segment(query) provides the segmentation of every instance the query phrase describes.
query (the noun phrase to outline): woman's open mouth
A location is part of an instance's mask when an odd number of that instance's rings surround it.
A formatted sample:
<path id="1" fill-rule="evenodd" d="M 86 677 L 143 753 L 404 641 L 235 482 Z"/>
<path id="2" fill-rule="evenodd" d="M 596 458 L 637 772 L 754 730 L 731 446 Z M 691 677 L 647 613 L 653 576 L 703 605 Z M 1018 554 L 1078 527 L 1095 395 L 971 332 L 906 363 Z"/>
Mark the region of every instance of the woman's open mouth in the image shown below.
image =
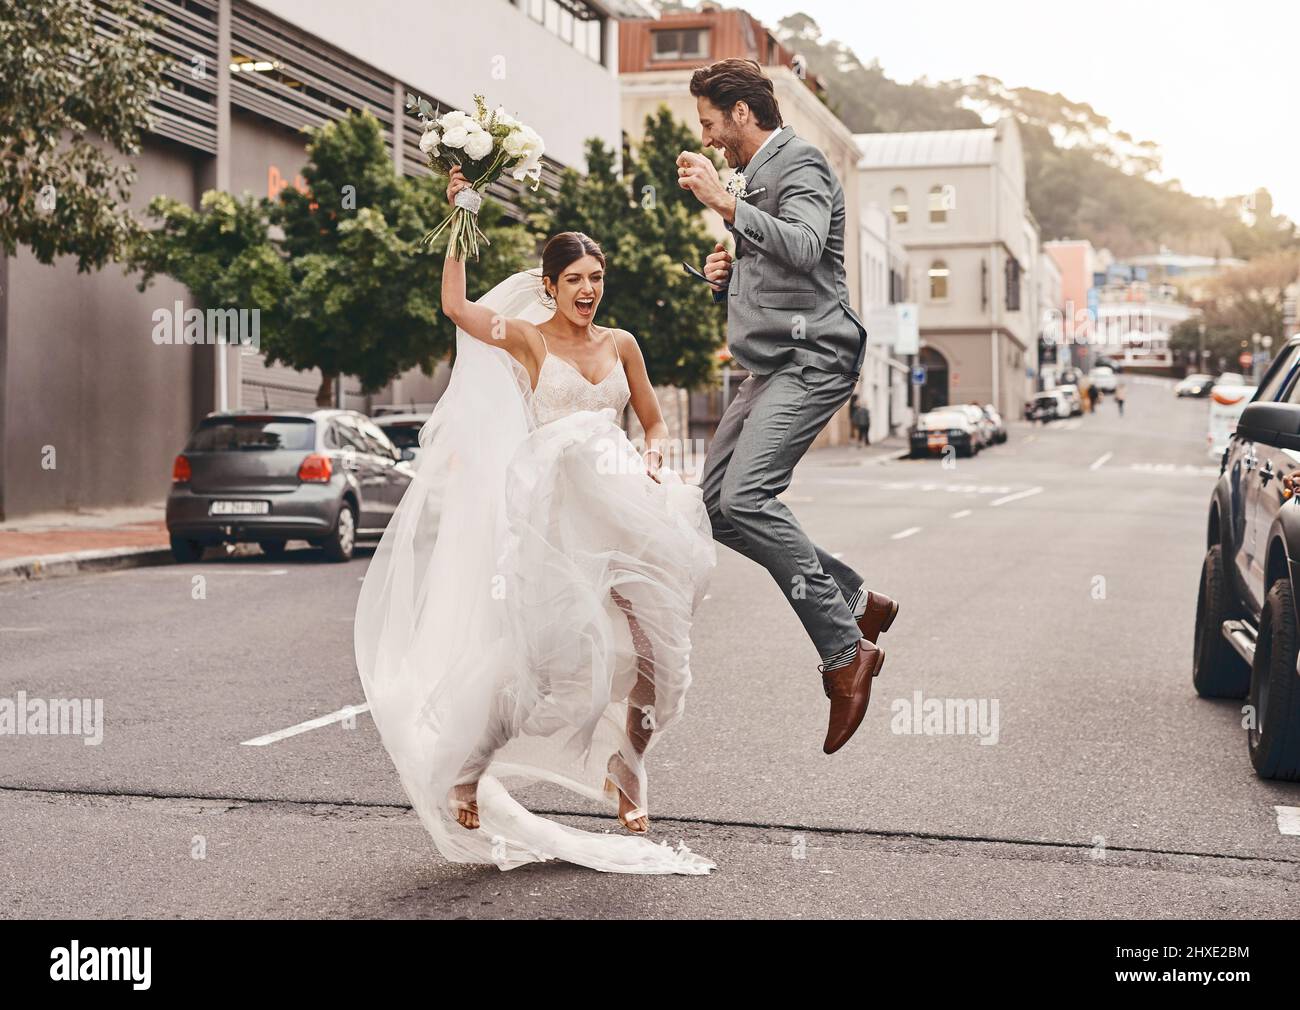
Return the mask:
<path id="1" fill-rule="evenodd" d="M 589 315 L 594 311 L 595 298 L 583 299 L 580 298 L 575 300 L 575 308 L 580 314 Z"/>

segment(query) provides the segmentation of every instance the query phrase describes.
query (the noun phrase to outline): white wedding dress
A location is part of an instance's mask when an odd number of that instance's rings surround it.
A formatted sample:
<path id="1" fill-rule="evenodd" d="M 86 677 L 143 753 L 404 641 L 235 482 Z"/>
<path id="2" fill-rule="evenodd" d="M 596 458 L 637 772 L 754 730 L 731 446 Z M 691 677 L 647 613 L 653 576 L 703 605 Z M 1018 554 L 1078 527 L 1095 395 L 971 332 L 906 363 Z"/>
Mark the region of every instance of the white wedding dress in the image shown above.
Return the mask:
<path id="1" fill-rule="evenodd" d="M 700 490 L 665 467 L 658 484 L 646 475 L 643 460 L 618 423 L 630 395 L 621 357 L 597 384 L 589 381 L 569 362 L 548 352 L 533 391 L 527 371 L 508 353 L 459 331 L 451 382 L 421 434 L 417 470 L 370 563 L 358 602 L 355 624 L 356 659 L 370 711 L 414 808 L 446 859 L 509 868 L 554 858 L 608 872 L 701 874 L 716 867 L 687 847 L 630 834 L 616 819 L 617 793 L 603 789 L 607 772 L 636 805 L 649 806 L 643 755 L 681 715 L 689 682 L 691 622 L 717 559 Z M 605 805 L 611 828 L 588 832 L 532 813 L 510 793 L 540 782 L 555 783 Z M 540 301 L 540 273 L 513 274 L 478 301 L 503 316 L 542 322 L 552 314 Z M 447 800 L 452 785 L 478 779 L 479 829 L 462 828 Z"/>

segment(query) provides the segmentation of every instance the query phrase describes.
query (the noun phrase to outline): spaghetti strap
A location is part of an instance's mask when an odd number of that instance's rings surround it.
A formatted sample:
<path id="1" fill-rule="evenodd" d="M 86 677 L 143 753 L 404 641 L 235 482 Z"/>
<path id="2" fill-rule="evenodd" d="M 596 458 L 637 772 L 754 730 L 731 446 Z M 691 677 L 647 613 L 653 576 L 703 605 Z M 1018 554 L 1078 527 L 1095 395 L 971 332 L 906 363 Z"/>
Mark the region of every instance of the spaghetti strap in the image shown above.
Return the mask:
<path id="1" fill-rule="evenodd" d="M 621 364 L 621 353 L 618 348 L 616 331 L 611 329 L 611 339 L 614 344 L 616 352 L 616 367 Z"/>

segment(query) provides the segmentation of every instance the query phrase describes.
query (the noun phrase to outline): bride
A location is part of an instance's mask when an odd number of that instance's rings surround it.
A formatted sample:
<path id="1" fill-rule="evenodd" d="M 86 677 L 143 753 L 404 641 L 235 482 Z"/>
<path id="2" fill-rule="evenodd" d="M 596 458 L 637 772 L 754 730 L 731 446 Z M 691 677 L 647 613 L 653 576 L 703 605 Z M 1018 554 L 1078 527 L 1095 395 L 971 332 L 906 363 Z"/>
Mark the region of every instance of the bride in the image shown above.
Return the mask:
<path id="1" fill-rule="evenodd" d="M 442 309 L 458 326 L 451 382 L 421 433 L 416 474 L 384 533 L 364 579 L 355 619 L 356 658 L 369 709 L 413 806 L 446 859 L 510 867 L 558 858 L 607 872 L 707 873 L 715 864 L 684 846 L 650 841 L 645 755 L 682 712 L 688 685 L 691 624 L 717 558 L 700 490 L 663 464 L 667 432 L 637 341 L 630 333 L 594 324 L 607 274 L 599 245 L 582 233 L 564 232 L 546 242 L 540 271 L 518 272 L 472 303 L 465 299 L 465 263 L 447 256 L 442 281 Z M 538 805 L 553 803 L 555 784 L 609 806 L 626 832 L 586 832 L 531 813 L 507 788 Z M 646 433 L 643 457 L 618 424 L 629 401 Z M 447 193 L 449 201 L 468 184 L 456 168 Z"/>

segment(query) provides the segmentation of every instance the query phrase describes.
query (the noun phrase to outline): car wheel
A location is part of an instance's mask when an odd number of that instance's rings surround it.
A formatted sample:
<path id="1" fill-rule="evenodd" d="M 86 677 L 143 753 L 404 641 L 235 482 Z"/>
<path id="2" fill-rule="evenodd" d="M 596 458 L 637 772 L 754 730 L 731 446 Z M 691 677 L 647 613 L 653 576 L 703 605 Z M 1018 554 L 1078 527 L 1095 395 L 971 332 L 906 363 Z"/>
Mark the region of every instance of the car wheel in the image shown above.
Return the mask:
<path id="1" fill-rule="evenodd" d="M 175 562 L 183 564 L 197 562 L 203 554 L 203 545 L 196 540 L 181 538 L 173 536 L 170 540 L 170 549 Z"/>
<path id="2" fill-rule="evenodd" d="M 333 532 L 324 542 L 323 547 L 327 559 L 336 562 L 345 562 L 351 559 L 355 547 L 356 521 L 354 507 L 345 500 L 341 505 Z"/>
<path id="3" fill-rule="evenodd" d="M 279 539 L 281 540 L 264 541 L 260 542 L 260 547 L 263 554 L 270 558 L 281 558 L 286 554 L 287 540 Z"/>
<path id="4" fill-rule="evenodd" d="M 1257 774 L 1263 778 L 1290 781 L 1300 780 L 1300 677 L 1297 673 L 1297 630 L 1292 590 L 1289 580 L 1282 579 L 1274 583 L 1266 598 L 1249 686 L 1248 701 L 1253 717 L 1247 735 L 1250 760 Z"/>
<path id="5" fill-rule="evenodd" d="M 1207 553 L 1203 563 L 1197 602 L 1193 661 L 1193 684 L 1199 696 L 1206 698 L 1243 698 L 1250 686 L 1250 667 L 1222 635 L 1222 623 L 1235 615 L 1230 607 L 1221 545 L 1215 545 Z"/>

